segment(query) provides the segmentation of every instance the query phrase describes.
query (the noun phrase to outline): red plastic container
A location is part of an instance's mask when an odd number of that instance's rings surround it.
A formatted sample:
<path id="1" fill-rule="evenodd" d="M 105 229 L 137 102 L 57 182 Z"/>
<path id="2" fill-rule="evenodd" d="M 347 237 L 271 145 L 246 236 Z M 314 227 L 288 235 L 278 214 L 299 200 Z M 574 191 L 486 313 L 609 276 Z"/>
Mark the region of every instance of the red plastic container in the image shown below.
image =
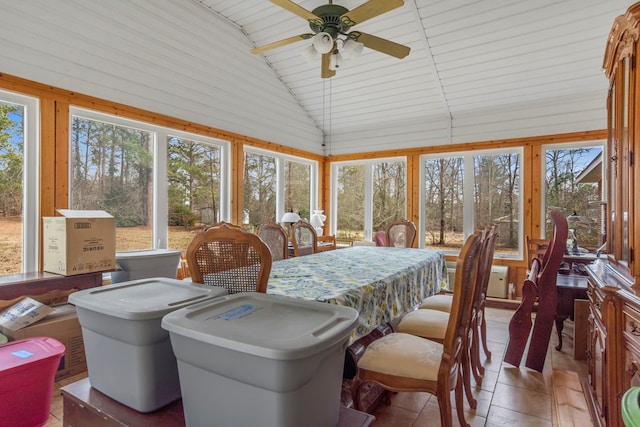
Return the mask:
<path id="1" fill-rule="evenodd" d="M 48 337 L 33 337 L 0 345 L 0 424 L 15 427 L 22 426 L 26 427 L 41 426 L 47 422 L 49 415 L 55 375 L 65 348 L 59 341 Z"/>

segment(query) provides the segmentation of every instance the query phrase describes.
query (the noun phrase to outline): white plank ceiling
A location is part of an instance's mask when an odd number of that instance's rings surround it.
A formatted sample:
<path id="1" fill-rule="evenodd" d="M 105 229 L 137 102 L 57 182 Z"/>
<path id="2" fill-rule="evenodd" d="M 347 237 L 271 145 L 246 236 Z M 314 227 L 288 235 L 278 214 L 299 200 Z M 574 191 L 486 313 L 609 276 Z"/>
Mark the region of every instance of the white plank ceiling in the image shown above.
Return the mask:
<path id="1" fill-rule="evenodd" d="M 412 52 L 402 60 L 365 48 L 361 57 L 349 60 L 332 79 L 320 79 L 320 60 L 308 64 L 300 53 L 311 41 L 302 41 L 257 55 L 249 54 L 251 48 L 310 31 L 307 21 L 266 0 L 31 0 L 23 2 L 0 0 L 0 71 L 238 133 L 318 153 L 341 154 L 602 129 L 606 127 L 605 97 L 608 84 L 601 69 L 606 39 L 615 17 L 625 12 L 632 2 L 625 0 L 406 0 L 404 5 L 352 28 L 409 46 Z M 300 0 L 296 2 L 309 11 L 327 2 L 323 0 Z M 352 10 L 365 0 L 336 0 L 337 4 Z"/>

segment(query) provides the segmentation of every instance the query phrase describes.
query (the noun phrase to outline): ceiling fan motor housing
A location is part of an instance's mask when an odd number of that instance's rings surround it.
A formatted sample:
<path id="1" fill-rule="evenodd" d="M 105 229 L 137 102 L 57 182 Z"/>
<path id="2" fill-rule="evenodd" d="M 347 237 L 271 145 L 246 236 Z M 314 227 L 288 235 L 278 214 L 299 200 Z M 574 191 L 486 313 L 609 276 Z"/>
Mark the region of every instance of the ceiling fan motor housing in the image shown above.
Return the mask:
<path id="1" fill-rule="evenodd" d="M 310 20 L 309 23 L 311 29 L 314 33 L 325 32 L 331 35 L 335 39 L 340 34 L 345 34 L 353 24 L 351 24 L 346 20 L 341 19 L 341 16 L 350 11 L 348 9 L 339 5 L 328 4 L 317 7 L 311 12 L 321 19 Z"/>

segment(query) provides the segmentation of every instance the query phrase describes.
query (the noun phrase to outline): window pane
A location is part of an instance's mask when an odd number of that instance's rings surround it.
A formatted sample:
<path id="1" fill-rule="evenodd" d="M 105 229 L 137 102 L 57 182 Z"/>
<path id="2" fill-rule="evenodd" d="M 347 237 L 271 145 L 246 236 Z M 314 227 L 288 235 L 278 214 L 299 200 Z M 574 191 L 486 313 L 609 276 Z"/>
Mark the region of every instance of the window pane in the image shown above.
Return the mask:
<path id="1" fill-rule="evenodd" d="M 244 194 L 243 223 L 245 227 L 253 230 L 258 225 L 265 222 L 272 222 L 276 221 L 276 160 L 274 157 L 252 153 L 245 152 L 244 179 Z M 295 207 L 285 206 L 286 210 L 295 209 Z"/>
<path id="2" fill-rule="evenodd" d="M 573 149 L 550 149 L 545 151 L 546 189 L 546 211 L 553 210 L 560 210 L 568 216 L 575 213 L 580 220 L 573 224 L 569 224 L 570 231 L 567 245 L 573 244 L 574 233 L 580 248 L 589 251 L 594 251 L 601 243 L 603 239 L 602 212 L 602 145 L 595 146 Z M 546 238 L 550 238 L 552 227 L 550 223 L 545 226 Z"/>
<path id="3" fill-rule="evenodd" d="M 289 160 L 285 160 L 285 171 L 284 175 L 285 185 L 285 211 L 293 210 L 299 214 L 301 218 L 310 219 L 310 195 L 311 165 Z"/>
<path id="4" fill-rule="evenodd" d="M 190 242 L 193 235 L 189 232 L 185 233 L 190 227 L 202 227 L 214 224 L 220 221 L 221 163 L 221 146 L 203 143 L 177 137 L 169 137 L 167 150 L 168 214 L 168 247 L 173 248 L 186 248 Z"/>
<path id="5" fill-rule="evenodd" d="M 71 156 L 72 180 L 70 205 L 72 209 L 97 209 L 104 210 L 114 216 L 116 225 L 116 251 L 152 249 L 152 198 L 153 194 L 152 171 L 152 151 L 153 133 L 142 130 L 74 116 L 72 120 L 71 145 Z"/>
<path id="6" fill-rule="evenodd" d="M 461 156 L 426 160 L 424 165 L 425 177 L 425 230 L 425 247 L 435 249 L 458 250 L 462 247 L 464 240 L 463 215 L 463 194 L 464 160 Z"/>
<path id="7" fill-rule="evenodd" d="M 406 218 L 406 190 L 405 177 L 406 175 L 404 162 L 383 162 L 373 164 L 373 230 L 386 230 L 387 225 L 394 220 L 401 220 Z"/>
<path id="8" fill-rule="evenodd" d="M 0 274 L 21 273 L 23 262 L 22 258 L 23 250 L 23 188 L 24 132 L 23 128 L 24 118 L 24 107 L 17 105 L 0 101 L 0 243 Z"/>
<path id="9" fill-rule="evenodd" d="M 364 201 L 365 175 L 365 164 L 359 165 L 343 165 L 338 167 L 337 182 L 337 219 L 336 238 L 347 240 L 362 240 L 364 236 L 364 227 L 365 205 Z"/>
<path id="10" fill-rule="evenodd" d="M 498 254 L 517 255 L 519 248 L 519 229 L 518 225 L 520 200 L 519 184 L 520 180 L 520 155 L 513 153 L 502 153 L 504 154 L 474 156 L 474 228 L 480 229 L 493 224 L 498 224 L 498 234 L 495 251 Z"/>

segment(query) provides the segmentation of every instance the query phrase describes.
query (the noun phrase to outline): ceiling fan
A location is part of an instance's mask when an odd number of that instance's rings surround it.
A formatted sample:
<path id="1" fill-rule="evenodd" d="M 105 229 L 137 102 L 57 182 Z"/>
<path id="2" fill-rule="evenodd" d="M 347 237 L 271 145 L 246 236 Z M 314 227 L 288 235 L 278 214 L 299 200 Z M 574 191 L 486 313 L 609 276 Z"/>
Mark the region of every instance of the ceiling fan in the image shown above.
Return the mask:
<path id="1" fill-rule="evenodd" d="M 312 39 L 312 45 L 308 48 L 307 53 L 322 55 L 321 78 L 329 78 L 335 75 L 335 71 L 341 64 L 344 56 L 357 53 L 363 46 L 400 59 L 408 55 L 410 51 L 409 47 L 378 37 L 357 31 L 350 31 L 353 26 L 404 5 L 404 0 L 370 0 L 351 10 L 339 5 L 334 5 L 332 0 L 327 4 L 316 7 L 313 11 L 309 11 L 290 0 L 269 0 L 273 3 L 307 20 L 313 33 L 307 33 L 294 36 L 253 49 L 251 53 L 257 54 L 302 40 Z"/>

